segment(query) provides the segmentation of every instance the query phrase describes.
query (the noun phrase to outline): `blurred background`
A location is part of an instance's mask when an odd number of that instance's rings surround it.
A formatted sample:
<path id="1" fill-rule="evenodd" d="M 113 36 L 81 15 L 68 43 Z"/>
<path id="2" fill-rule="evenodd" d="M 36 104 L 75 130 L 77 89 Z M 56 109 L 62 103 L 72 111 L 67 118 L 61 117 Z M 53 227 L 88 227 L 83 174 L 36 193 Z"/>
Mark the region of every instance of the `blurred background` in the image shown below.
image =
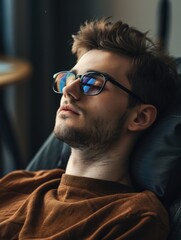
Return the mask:
<path id="1" fill-rule="evenodd" d="M 116 20 L 120 19 L 143 31 L 149 31 L 150 36 L 159 40 L 163 48 L 169 51 L 172 56 L 181 57 L 181 50 L 180 45 L 181 41 L 180 18 L 181 0 L 175 0 L 93 0 L 89 1 L 83 0 L 0 0 L 0 135 L 0 176 L 12 170 L 25 167 L 35 154 L 52 131 L 54 126 L 54 122 L 56 111 L 59 105 L 60 96 L 56 95 L 52 92 L 52 78 L 53 74 L 63 69 L 69 69 L 74 65 L 75 59 L 71 54 L 71 35 L 75 33 L 78 29 L 80 24 L 87 20 L 105 16 L 111 16 Z M 24 72 L 16 77 L 13 82 L 12 79 L 15 75 L 15 70 L 20 71 L 25 64 Z M 5 75 L 12 80 L 7 83 L 7 78 L 3 81 Z M 12 67 L 20 60 L 20 64 L 15 67 Z M 12 72 L 11 76 L 8 71 Z"/>

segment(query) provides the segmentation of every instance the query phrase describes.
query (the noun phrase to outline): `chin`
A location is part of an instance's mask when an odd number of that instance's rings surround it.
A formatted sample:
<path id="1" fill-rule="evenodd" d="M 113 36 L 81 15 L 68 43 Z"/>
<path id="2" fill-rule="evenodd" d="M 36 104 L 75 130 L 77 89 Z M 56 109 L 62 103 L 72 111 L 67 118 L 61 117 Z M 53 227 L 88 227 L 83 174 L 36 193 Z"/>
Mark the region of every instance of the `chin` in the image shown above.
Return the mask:
<path id="1" fill-rule="evenodd" d="M 70 146 L 74 148 L 79 148 L 85 145 L 87 140 L 89 139 L 87 135 L 85 132 L 74 126 L 69 126 L 64 124 L 64 126 L 59 125 L 55 125 L 54 132 L 55 136 L 60 140 L 66 143 Z"/>
<path id="2" fill-rule="evenodd" d="M 70 123 L 69 125 L 67 124 L 56 124 L 54 128 L 54 133 L 56 137 L 62 141 L 66 142 L 68 140 L 73 138 L 71 137 L 75 138 L 76 137 L 72 137 L 76 135 L 73 133 L 77 132 L 77 131 L 73 125 L 72 127 Z"/>

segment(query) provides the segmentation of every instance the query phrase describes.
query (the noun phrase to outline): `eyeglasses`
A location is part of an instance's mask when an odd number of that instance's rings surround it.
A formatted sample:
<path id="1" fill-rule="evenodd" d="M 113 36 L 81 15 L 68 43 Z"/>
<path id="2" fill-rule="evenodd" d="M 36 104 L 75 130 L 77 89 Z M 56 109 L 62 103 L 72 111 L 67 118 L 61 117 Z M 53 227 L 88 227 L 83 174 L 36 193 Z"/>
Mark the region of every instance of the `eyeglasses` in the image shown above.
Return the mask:
<path id="1" fill-rule="evenodd" d="M 80 88 L 82 92 L 84 95 L 93 96 L 100 94 L 103 90 L 108 80 L 110 82 L 121 89 L 127 93 L 131 96 L 135 98 L 139 101 L 143 103 L 145 102 L 141 99 L 141 98 L 125 87 L 108 75 L 104 73 L 96 72 L 88 72 L 82 75 L 77 75 L 73 72 L 69 71 L 62 71 L 53 75 L 54 80 L 53 89 L 55 93 L 63 94 L 63 89 L 64 87 L 69 85 L 77 79 L 80 78 Z"/>

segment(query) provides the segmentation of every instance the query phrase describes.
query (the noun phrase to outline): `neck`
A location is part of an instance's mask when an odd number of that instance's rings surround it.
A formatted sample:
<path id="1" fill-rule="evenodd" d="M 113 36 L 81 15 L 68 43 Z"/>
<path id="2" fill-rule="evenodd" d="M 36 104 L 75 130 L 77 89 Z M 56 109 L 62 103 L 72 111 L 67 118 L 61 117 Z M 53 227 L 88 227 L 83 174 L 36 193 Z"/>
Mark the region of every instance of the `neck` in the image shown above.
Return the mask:
<path id="1" fill-rule="evenodd" d="M 72 152 L 66 169 L 66 174 L 72 175 L 92 178 L 111 181 L 117 182 L 128 185 L 131 185 L 129 174 L 129 154 L 131 151 L 131 144 L 129 148 L 125 141 L 121 144 L 114 144 L 114 146 L 110 146 L 103 150 L 99 150 L 87 149 L 78 149 L 72 148 Z"/>

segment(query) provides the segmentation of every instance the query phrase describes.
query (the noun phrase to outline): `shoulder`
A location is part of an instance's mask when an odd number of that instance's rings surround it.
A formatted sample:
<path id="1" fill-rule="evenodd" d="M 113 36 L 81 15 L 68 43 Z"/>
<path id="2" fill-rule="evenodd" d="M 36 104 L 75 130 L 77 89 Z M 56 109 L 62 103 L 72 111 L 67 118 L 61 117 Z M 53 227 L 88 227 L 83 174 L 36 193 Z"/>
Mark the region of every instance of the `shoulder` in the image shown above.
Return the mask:
<path id="1" fill-rule="evenodd" d="M 156 195 L 152 192 L 148 190 L 140 192 L 139 192 L 135 194 L 135 201 L 138 205 L 142 206 L 143 209 L 144 205 L 146 209 L 147 208 L 155 210 L 164 210 L 165 212 L 165 207 L 164 209 L 163 205 Z"/>
<path id="2" fill-rule="evenodd" d="M 130 239 L 153 239 L 158 240 L 165 239 L 168 234 L 169 228 L 169 217 L 167 211 L 163 205 L 154 193 L 150 191 L 145 191 L 141 192 L 135 192 L 124 194 L 122 199 L 120 199 L 119 204 L 117 204 L 117 214 L 119 214 L 120 218 L 119 226 L 126 222 L 127 231 L 129 230 L 131 235 Z M 125 215 L 122 217 L 123 213 Z"/>
<path id="3" fill-rule="evenodd" d="M 167 210 L 158 198 L 153 192 L 147 190 L 139 193 L 137 193 L 135 194 L 133 200 L 134 204 L 132 205 L 134 209 L 136 214 L 140 215 L 142 217 L 154 220 L 154 221 L 167 226 L 169 225 L 169 219 Z"/>
<path id="4" fill-rule="evenodd" d="M 4 176 L 0 181 L 0 189 L 4 188 L 5 189 L 14 190 L 19 188 L 23 189 L 23 187 L 28 189 L 36 188 L 36 186 L 38 186 L 48 181 L 51 181 L 57 179 L 55 180 L 60 181 L 61 177 L 64 172 L 63 170 L 59 169 L 54 169 L 52 170 L 42 170 L 33 172 L 29 171 L 20 170 L 16 171 L 14 171 Z"/>

